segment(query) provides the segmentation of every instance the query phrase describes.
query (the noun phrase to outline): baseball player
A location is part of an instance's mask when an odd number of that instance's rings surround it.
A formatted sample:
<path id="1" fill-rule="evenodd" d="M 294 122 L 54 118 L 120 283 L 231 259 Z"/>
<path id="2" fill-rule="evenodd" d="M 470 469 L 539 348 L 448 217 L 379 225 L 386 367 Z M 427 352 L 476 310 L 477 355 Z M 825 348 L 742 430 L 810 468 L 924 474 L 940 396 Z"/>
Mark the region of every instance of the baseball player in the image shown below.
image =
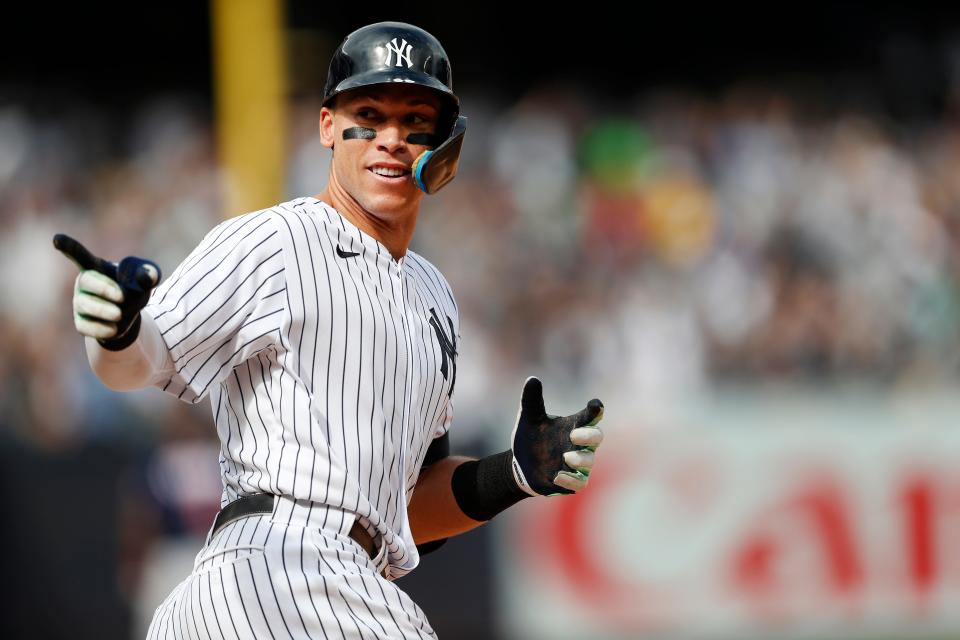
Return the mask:
<path id="1" fill-rule="evenodd" d="M 454 178 L 467 123 L 453 90 L 450 62 L 439 42 L 424 30 L 402 22 L 367 25 L 346 37 L 330 63 L 319 122 L 321 141 L 333 154 L 327 187 L 315 197 L 302 197 L 219 223 L 164 282 L 156 264 L 131 256 L 116 264 L 93 256 L 74 240 L 58 235 L 54 244 L 81 266 L 73 297 L 76 329 L 84 336 L 91 368 L 106 385 L 119 391 L 154 385 L 192 404 L 208 396 L 221 445 L 222 505 L 192 572 L 156 610 L 148 638 L 415 638 L 436 637 L 420 608 L 392 581 L 417 567 L 420 556 L 451 536 L 470 530 L 526 497 L 575 492 L 585 487 L 602 434 L 597 425 L 604 408 L 598 399 L 566 418 L 546 414 L 540 381 L 532 376 L 525 382 L 509 449 L 479 460 L 450 456 L 449 438 L 460 341 L 458 308 L 448 283 L 432 263 L 408 249 L 422 198 Z"/>

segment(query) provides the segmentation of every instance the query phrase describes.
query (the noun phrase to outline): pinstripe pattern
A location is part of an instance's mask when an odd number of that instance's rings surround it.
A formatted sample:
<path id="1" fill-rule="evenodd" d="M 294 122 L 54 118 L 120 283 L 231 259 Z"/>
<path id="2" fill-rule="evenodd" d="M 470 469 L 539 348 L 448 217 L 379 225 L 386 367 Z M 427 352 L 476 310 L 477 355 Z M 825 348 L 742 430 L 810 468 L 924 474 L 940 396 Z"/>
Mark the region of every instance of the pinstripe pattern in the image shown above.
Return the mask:
<path id="1" fill-rule="evenodd" d="M 283 498 L 272 514 L 250 516 L 227 525 L 212 538 L 196 558 L 194 570 L 159 607 L 147 635 L 148 640 L 179 639 L 205 640 L 210 639 L 369 638 L 419 639 L 436 637 L 420 608 L 402 590 L 378 575 L 376 567 L 360 546 L 347 535 L 354 516 L 341 510 Z M 304 524 L 327 520 L 325 529 Z M 299 512 L 289 524 L 290 511 Z"/>
<path id="2" fill-rule="evenodd" d="M 419 561 L 405 512 L 429 443 L 450 428 L 455 367 L 444 352 L 459 345 L 459 315 L 450 287 L 436 268 L 412 251 L 397 262 L 381 243 L 352 225 L 326 204 L 307 196 L 225 221 L 213 229 L 172 275 L 155 290 L 145 311 L 154 318 L 175 363 L 175 375 L 158 386 L 184 401 L 197 403 L 208 394 L 221 445 L 220 464 L 224 484 L 223 505 L 250 493 L 266 492 L 302 501 L 311 515 L 301 522 L 325 533 L 340 526 L 332 514 L 352 513 L 384 547 L 391 580 L 411 571 Z M 194 608 L 160 610 L 152 632 L 164 637 L 161 621 L 175 637 L 286 637 L 308 628 L 307 613 L 331 627 L 317 635 L 344 634 L 357 637 L 397 637 L 397 629 L 414 623 L 426 636 L 432 633 L 420 614 L 378 581 L 345 581 L 335 569 L 351 563 L 323 553 L 321 569 L 280 552 L 272 578 L 264 571 L 262 554 L 236 549 L 217 557 L 232 557 L 213 573 L 198 558 L 198 570 L 167 603 L 183 601 Z M 284 530 L 273 534 L 280 548 L 303 549 L 291 509 Z M 261 533 L 231 526 L 232 545 L 262 546 Z M 280 593 L 313 595 L 292 607 L 277 606 Z M 396 620 L 370 614 L 392 598 L 389 608 Z M 337 248 L 358 256 L 338 257 Z M 435 326 L 443 326 L 445 348 Z M 277 521 L 260 526 L 274 532 Z M 191 632 L 181 636 L 178 625 Z"/>

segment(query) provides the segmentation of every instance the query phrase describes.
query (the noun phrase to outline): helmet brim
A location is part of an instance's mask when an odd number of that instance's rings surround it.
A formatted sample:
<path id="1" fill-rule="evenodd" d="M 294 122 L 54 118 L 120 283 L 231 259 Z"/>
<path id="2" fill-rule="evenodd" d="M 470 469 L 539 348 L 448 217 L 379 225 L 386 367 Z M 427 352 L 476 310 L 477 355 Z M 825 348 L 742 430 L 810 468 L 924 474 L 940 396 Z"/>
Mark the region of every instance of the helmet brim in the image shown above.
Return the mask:
<path id="1" fill-rule="evenodd" d="M 324 105 L 338 95 L 351 90 L 371 86 L 391 84 L 411 84 L 432 89 L 440 93 L 457 108 L 459 107 L 459 99 L 446 85 L 437 79 L 425 73 L 405 68 L 379 69 L 351 76 L 340 82 L 324 101 Z"/>

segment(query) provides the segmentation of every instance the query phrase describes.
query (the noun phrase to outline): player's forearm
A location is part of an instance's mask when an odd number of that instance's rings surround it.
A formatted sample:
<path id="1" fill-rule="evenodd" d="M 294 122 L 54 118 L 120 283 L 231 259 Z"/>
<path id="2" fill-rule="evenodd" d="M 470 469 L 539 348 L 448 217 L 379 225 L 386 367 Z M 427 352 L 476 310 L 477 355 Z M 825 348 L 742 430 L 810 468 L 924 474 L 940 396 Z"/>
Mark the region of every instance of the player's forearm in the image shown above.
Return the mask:
<path id="1" fill-rule="evenodd" d="M 408 517 L 415 542 L 419 544 L 458 535 L 485 523 L 466 516 L 458 505 L 452 489 L 452 478 L 455 468 L 472 459 L 464 457 L 452 456 L 439 460 L 422 471 L 418 479 L 412 500 L 408 506 Z"/>
<path id="2" fill-rule="evenodd" d="M 96 340 L 90 337 L 85 338 L 86 351 L 91 368 L 98 377 L 108 388 L 118 391 L 132 390 L 149 386 L 170 376 L 173 370 L 173 363 L 159 330 L 149 314 L 143 312 L 138 338 L 128 347 L 119 351 L 112 351 L 102 348 Z"/>
<path id="3" fill-rule="evenodd" d="M 511 469 L 512 455 L 510 450 L 478 460 L 460 457 L 443 458 L 421 472 L 408 512 L 415 541 L 419 544 L 463 533 L 488 521 L 505 509 L 530 496 L 517 483 Z"/>

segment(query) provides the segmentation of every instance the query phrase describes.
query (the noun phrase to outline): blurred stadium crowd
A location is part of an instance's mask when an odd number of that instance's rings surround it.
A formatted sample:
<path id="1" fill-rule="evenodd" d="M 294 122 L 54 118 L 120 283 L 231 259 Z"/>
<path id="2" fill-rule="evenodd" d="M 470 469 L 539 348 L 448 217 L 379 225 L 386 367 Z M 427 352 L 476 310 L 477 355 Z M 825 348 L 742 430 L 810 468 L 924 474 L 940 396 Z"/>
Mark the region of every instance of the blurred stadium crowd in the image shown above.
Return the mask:
<path id="1" fill-rule="evenodd" d="M 599 395 L 620 415 L 731 384 L 829 384 L 852 381 L 891 390 L 956 382 L 960 354 L 960 117 L 906 124 L 866 113 L 827 111 L 769 90 L 740 88 L 712 97 L 665 93 L 608 109 L 568 89 L 541 87 L 510 106 L 468 92 L 461 96 L 470 122 L 460 173 L 453 185 L 425 202 L 413 248 L 437 264 L 453 285 L 463 314 L 461 378 L 457 391 L 458 428 L 466 440 L 480 438 L 491 424 L 509 424 L 520 380 L 536 371 L 545 378 L 548 397 Z M 88 370 L 81 340 L 73 331 L 69 299 L 76 270 L 50 246 L 53 233 L 66 232 L 112 260 L 131 254 L 151 257 L 169 273 L 221 217 L 219 170 L 207 111 L 186 98 L 156 99 L 121 119 L 78 106 L 44 114 L 10 103 L 0 112 L 0 440 L 43 451 L 64 451 L 102 440 L 143 453 L 148 458 L 125 479 L 120 543 L 122 588 L 134 590 L 151 533 L 204 535 L 219 498 L 215 439 L 206 409 L 185 406 L 154 391 L 119 395 L 104 388 Z M 291 105 L 287 197 L 316 194 L 325 183 L 330 157 L 316 137 L 317 102 L 305 98 Z"/>
<path id="2" fill-rule="evenodd" d="M 456 185 L 425 201 L 414 248 L 435 262 L 452 282 L 463 312 L 464 381 L 457 389 L 461 416 L 468 417 L 495 398 L 508 398 L 527 371 L 542 370 L 558 390 L 592 388 L 633 403 L 656 402 L 730 383 L 862 380 L 894 387 L 955 381 L 960 353 L 960 122 L 953 119 L 907 125 L 860 113 L 818 113 L 774 92 L 736 88 L 715 99 L 667 94 L 639 101 L 631 112 L 610 115 L 571 91 L 541 88 L 508 108 L 471 95 L 463 97 L 471 127 Z M 220 217 L 216 154 L 204 113 L 184 99 L 153 101 L 125 122 L 81 109 L 42 116 L 8 104 L 0 113 L 0 282 L 0 410 L 6 435 L 51 448 L 102 435 L 150 439 L 154 431 L 126 429 L 131 416 L 154 425 L 180 409 L 158 395 L 113 395 L 88 373 L 80 339 L 72 332 L 68 297 L 75 271 L 49 244 L 53 233 L 64 230 L 115 259 L 132 253 L 152 257 L 169 273 Z M 324 185 L 330 156 L 315 137 L 316 103 L 305 99 L 292 107 L 288 197 L 314 194 Z"/>

